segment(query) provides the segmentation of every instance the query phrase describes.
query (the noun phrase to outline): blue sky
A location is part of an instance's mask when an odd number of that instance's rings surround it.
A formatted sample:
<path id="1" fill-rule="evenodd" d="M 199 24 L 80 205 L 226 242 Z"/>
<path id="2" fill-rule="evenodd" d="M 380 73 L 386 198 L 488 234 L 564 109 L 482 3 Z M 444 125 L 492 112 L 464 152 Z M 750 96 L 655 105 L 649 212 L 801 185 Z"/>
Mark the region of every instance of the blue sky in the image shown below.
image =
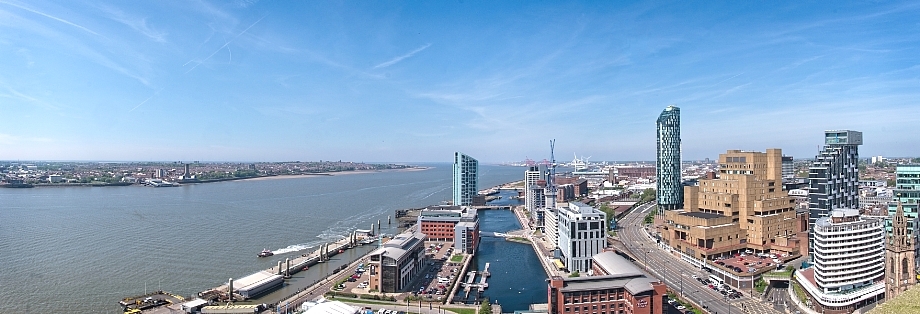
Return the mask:
<path id="1" fill-rule="evenodd" d="M 918 156 L 920 114 L 920 2 L 875 2 L 677 2 L 433 1 L 378 2 L 356 1 L 110 1 L 0 1 L 0 160 L 21 159 L 64 160 L 276 161 L 293 160 L 408 161 L 448 161 L 457 149 L 487 163 L 548 158 L 548 139 L 556 138 L 556 154 L 567 161 L 574 151 L 595 160 L 654 160 L 656 117 L 667 105 L 681 106 L 684 159 L 714 157 L 728 149 L 764 150 L 775 146 L 796 157 L 813 157 L 819 150 L 825 129 L 852 129 L 865 132 L 861 155 Z"/>

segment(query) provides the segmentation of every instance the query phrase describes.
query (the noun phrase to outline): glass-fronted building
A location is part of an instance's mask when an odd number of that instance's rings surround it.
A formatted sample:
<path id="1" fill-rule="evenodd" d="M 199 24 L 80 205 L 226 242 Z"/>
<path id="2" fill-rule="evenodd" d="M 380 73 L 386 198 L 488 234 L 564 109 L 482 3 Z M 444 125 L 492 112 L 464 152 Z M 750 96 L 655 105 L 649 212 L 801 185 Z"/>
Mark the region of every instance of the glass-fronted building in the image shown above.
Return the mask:
<path id="1" fill-rule="evenodd" d="M 920 203 L 920 164 L 914 164 L 910 165 L 898 165 L 896 169 L 896 185 L 894 193 L 893 202 L 888 205 L 888 216 L 891 217 L 896 213 L 898 200 L 902 203 L 903 212 L 907 219 L 907 233 L 915 239 L 916 244 L 920 238 L 914 231 L 914 227 L 918 221 L 918 203 Z M 886 220 L 886 230 L 888 235 L 891 235 L 891 222 L 890 218 Z M 920 246 L 915 246 L 915 254 L 920 254 Z"/>
<path id="2" fill-rule="evenodd" d="M 454 156 L 453 171 L 453 204 L 457 206 L 472 206 L 474 197 L 478 194 L 478 160 L 459 152 L 455 152 Z"/>
<path id="3" fill-rule="evenodd" d="M 660 115 L 656 123 L 657 129 L 657 155 L 656 170 L 657 182 L 656 184 L 657 192 L 656 198 L 659 209 L 671 210 L 682 208 L 683 202 L 683 188 L 681 182 L 680 109 L 675 106 L 668 106 Z"/>
<path id="4" fill-rule="evenodd" d="M 823 217 L 827 217 L 833 209 L 859 208 L 859 201 L 858 146 L 862 144 L 862 132 L 847 130 L 827 130 L 825 134 L 825 145 L 809 169 L 809 193 L 808 197 L 809 213 L 809 249 L 813 252 L 814 230 L 814 223 Z"/>

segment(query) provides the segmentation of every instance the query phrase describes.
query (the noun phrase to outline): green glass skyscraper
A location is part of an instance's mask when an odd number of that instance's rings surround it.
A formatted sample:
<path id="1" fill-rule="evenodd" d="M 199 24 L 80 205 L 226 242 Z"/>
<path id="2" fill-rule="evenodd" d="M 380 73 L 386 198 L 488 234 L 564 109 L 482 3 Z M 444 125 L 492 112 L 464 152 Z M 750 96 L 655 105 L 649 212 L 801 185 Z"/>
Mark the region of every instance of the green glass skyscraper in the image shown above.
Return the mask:
<path id="1" fill-rule="evenodd" d="M 456 206 L 473 206 L 473 198 L 478 194 L 478 160 L 459 152 L 455 152 L 454 156 L 453 173 L 453 204 Z"/>
<path id="2" fill-rule="evenodd" d="M 908 235 L 914 238 L 914 243 L 917 243 L 918 237 L 918 233 L 913 231 L 918 221 L 918 203 L 920 203 L 920 164 L 913 164 L 909 165 L 898 165 L 896 169 L 896 186 L 894 192 L 893 202 L 889 204 L 888 209 L 889 218 L 897 212 L 897 202 L 901 201 L 904 214 L 907 219 L 907 229 Z M 891 236 L 891 219 L 886 220 L 886 232 Z M 915 254 L 920 254 L 920 246 L 915 246 Z"/>
<path id="3" fill-rule="evenodd" d="M 657 156 L 656 169 L 657 183 L 656 181 L 657 193 L 656 198 L 659 209 L 667 210 L 680 209 L 683 205 L 683 188 L 681 182 L 680 109 L 675 106 L 668 106 L 660 115 L 657 121 Z"/>

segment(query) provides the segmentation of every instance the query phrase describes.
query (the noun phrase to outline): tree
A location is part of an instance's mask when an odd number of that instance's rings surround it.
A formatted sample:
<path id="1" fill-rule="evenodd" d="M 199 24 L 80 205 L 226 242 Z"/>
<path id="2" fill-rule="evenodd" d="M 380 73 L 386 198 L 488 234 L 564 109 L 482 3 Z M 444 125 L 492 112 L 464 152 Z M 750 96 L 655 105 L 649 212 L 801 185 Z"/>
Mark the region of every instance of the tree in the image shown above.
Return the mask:
<path id="1" fill-rule="evenodd" d="M 580 274 L 577 270 L 573 272 L 568 276 L 573 278 L 576 277 L 580 277 Z"/>
<path id="2" fill-rule="evenodd" d="M 655 200 L 656 196 L 656 192 L 655 189 L 649 188 L 643 191 L 640 197 L 640 199 L 639 203 L 642 203 L 650 201 Z"/>
<path id="3" fill-rule="evenodd" d="M 485 298 L 481 304 L 480 306 L 479 313 L 477 314 L 492 314 L 492 309 L 488 298 Z"/>

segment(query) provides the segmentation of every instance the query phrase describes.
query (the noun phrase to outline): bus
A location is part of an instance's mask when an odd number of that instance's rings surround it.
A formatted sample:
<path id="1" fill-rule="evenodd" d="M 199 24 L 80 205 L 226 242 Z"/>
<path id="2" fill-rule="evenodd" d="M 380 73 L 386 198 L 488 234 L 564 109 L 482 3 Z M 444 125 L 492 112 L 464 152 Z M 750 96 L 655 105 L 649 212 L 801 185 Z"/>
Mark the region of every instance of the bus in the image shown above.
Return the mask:
<path id="1" fill-rule="evenodd" d="M 709 276 L 709 282 L 715 286 L 719 287 L 724 284 L 724 281 L 720 278 L 713 274 L 712 274 L 710 275 Z"/>

